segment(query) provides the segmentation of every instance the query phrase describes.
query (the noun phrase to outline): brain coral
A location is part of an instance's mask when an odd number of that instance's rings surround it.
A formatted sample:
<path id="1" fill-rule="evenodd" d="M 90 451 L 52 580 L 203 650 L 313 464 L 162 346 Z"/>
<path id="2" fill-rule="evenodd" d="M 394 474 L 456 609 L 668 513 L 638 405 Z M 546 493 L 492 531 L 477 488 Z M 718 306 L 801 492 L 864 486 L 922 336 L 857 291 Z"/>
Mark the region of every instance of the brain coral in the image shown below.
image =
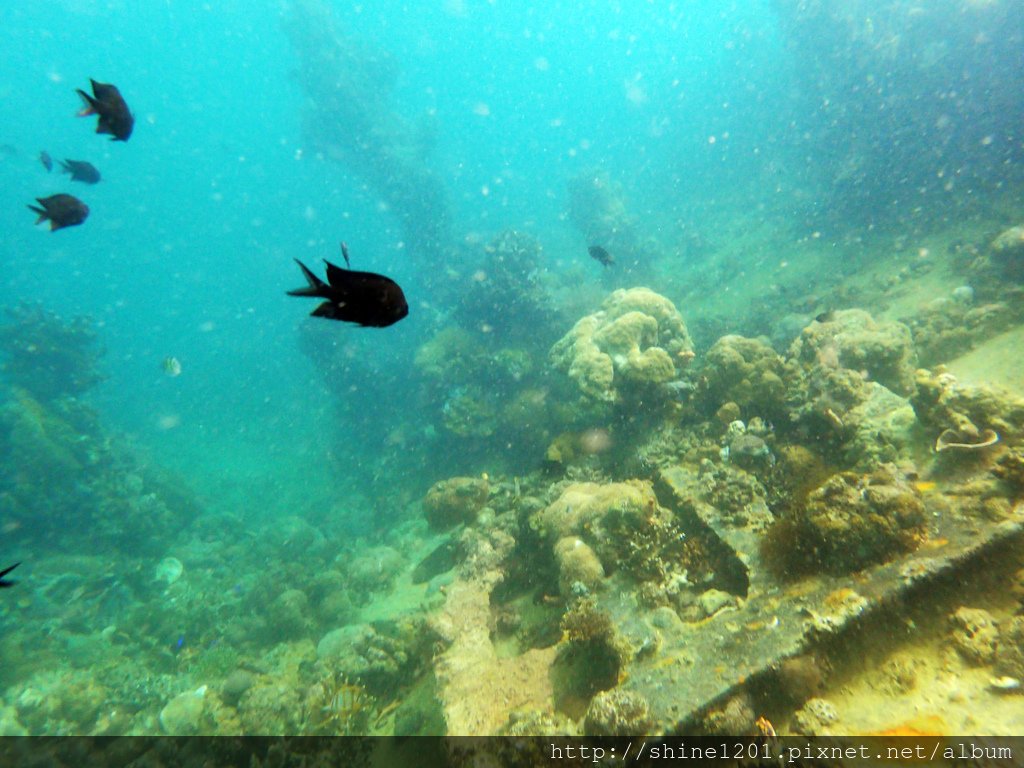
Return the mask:
<path id="1" fill-rule="evenodd" d="M 677 378 L 680 371 L 692 357 L 692 345 L 684 321 L 670 300 L 646 288 L 618 289 L 607 298 L 598 312 L 583 318 L 552 348 L 551 358 L 556 368 L 565 372 L 575 381 L 585 398 L 611 403 L 632 402 L 649 396 L 661 386 Z"/>

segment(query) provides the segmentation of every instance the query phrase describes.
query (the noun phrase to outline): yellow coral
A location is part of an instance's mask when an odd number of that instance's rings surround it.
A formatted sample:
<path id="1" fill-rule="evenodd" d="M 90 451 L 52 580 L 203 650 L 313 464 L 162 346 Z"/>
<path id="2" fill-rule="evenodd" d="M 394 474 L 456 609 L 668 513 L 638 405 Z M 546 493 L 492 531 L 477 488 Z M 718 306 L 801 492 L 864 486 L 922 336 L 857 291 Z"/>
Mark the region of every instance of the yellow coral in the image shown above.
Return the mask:
<path id="1" fill-rule="evenodd" d="M 602 563 L 592 548 L 577 536 L 567 536 L 559 540 L 554 547 L 554 554 L 559 566 L 559 585 L 562 595 L 567 598 L 571 596 L 574 584 L 579 583 L 591 590 L 595 589 L 603 580 L 605 573 Z"/>
<path id="2" fill-rule="evenodd" d="M 603 304 L 599 312 L 583 318 L 552 348 L 551 359 L 556 367 L 568 373 L 586 398 L 607 402 L 652 400 L 651 391 L 676 378 L 692 356 L 692 345 L 684 322 L 671 301 L 644 287 L 615 291 Z M 663 387 L 665 398 L 670 394 Z"/>

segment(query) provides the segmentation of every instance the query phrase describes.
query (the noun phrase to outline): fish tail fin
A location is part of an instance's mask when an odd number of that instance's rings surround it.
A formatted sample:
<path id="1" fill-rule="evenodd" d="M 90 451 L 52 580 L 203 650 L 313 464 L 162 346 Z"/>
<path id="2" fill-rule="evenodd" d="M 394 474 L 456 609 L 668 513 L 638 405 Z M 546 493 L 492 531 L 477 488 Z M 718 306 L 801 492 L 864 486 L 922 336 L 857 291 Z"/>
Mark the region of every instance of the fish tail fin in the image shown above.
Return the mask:
<path id="1" fill-rule="evenodd" d="M 95 99 L 81 89 L 76 89 L 77 93 L 80 95 L 84 102 L 84 105 L 77 114 L 77 116 L 82 117 L 92 115 L 97 113 L 97 103 Z"/>
<path id="2" fill-rule="evenodd" d="M 308 283 L 306 287 L 286 291 L 288 295 L 297 296 L 324 296 L 327 285 L 314 274 L 299 260 L 295 259 L 302 271 Z"/>
<path id="3" fill-rule="evenodd" d="M 68 162 L 66 161 L 59 161 L 61 166 L 61 173 L 74 174 Z"/>
<path id="4" fill-rule="evenodd" d="M 45 209 L 35 206 L 31 205 L 27 205 L 27 207 L 38 215 L 37 221 L 34 223 L 38 224 L 43 222 L 47 220 L 49 216 Z"/>

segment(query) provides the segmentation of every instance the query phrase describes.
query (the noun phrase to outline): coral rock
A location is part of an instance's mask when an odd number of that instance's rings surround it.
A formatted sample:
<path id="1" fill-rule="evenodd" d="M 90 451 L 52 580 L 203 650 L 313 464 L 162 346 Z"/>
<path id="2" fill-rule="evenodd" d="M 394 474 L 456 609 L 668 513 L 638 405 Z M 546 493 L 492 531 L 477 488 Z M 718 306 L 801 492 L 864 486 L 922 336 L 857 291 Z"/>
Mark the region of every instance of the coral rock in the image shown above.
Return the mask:
<path id="1" fill-rule="evenodd" d="M 657 392 L 666 398 L 669 392 L 663 385 L 677 378 L 692 355 L 692 345 L 684 322 L 671 301 L 645 287 L 615 291 L 604 303 L 601 310 L 578 321 L 571 331 L 553 346 L 551 354 L 554 365 L 569 375 L 587 400 L 612 403 L 636 402 Z"/>
<path id="2" fill-rule="evenodd" d="M 1013 279 L 1019 279 L 1024 278 L 1024 225 L 1018 225 L 1005 230 L 992 241 L 990 248 L 993 262 L 1000 268 L 1004 275 Z"/>
<path id="3" fill-rule="evenodd" d="M 783 359 L 765 342 L 736 335 L 726 335 L 717 340 L 707 352 L 703 374 L 707 379 L 709 396 L 714 403 L 733 403 L 748 412 L 758 413 L 768 418 L 776 418 L 783 405 L 785 392 L 786 365 Z M 727 423 L 739 417 L 738 408 L 736 416 L 726 422 L 723 414 L 718 417 Z"/>
<path id="4" fill-rule="evenodd" d="M 910 329 L 900 322 L 877 322 L 865 311 L 858 309 L 836 311 L 828 322 L 815 322 L 805 328 L 790 349 L 790 356 L 806 365 L 818 365 L 864 372 L 870 379 L 877 381 L 896 393 L 906 396 L 914 391 L 917 360 Z"/>
<path id="5" fill-rule="evenodd" d="M 170 736 L 187 736 L 199 733 L 201 729 L 206 704 L 205 693 L 205 686 L 197 690 L 185 692 L 171 699 L 159 714 L 159 720 L 162 731 Z"/>
<path id="6" fill-rule="evenodd" d="M 954 646 L 967 661 L 976 665 L 982 665 L 990 663 L 995 659 L 997 647 L 999 643 L 999 634 L 997 622 L 989 612 L 983 609 L 964 607 L 960 607 L 950 618 Z"/>
<path id="7" fill-rule="evenodd" d="M 883 562 L 894 554 L 914 549 L 925 531 L 926 511 L 916 489 L 904 480 L 893 465 L 884 465 L 869 475 L 846 473 L 834 475 L 818 488 L 810 493 L 804 506 L 794 517 L 781 521 L 789 527 L 794 553 L 808 557 L 814 569 L 834 573 L 848 573 L 870 565 Z"/>
<path id="8" fill-rule="evenodd" d="M 461 523 L 468 523 L 474 521 L 488 499 L 489 485 L 485 478 L 456 477 L 435 483 L 428 492 L 423 503 L 424 512 L 428 522 L 435 529 L 444 530 Z"/>
<path id="9" fill-rule="evenodd" d="M 1000 633 L 994 671 L 998 675 L 1024 680 L 1024 616 L 1018 616 L 1011 619 L 1008 625 Z"/>
<path id="10" fill-rule="evenodd" d="M 599 559 L 591 547 L 575 536 L 561 538 L 556 544 L 554 550 L 559 569 L 559 579 L 560 591 L 564 597 L 571 597 L 578 583 L 590 591 L 595 589 L 599 586 L 605 575 L 604 569 Z"/>
<path id="11" fill-rule="evenodd" d="M 584 729 L 587 735 L 603 736 L 642 735 L 647 733 L 654 724 L 647 701 L 639 693 L 618 689 L 602 691 L 593 698 L 587 710 Z"/>

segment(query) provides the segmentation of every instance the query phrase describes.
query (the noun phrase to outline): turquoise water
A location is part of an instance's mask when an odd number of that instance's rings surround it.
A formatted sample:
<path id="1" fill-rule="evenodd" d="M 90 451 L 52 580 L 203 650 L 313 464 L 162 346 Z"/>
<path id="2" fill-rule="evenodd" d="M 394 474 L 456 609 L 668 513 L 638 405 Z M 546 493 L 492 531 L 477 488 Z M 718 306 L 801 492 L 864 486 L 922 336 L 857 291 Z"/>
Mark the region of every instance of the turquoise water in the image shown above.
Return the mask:
<path id="1" fill-rule="evenodd" d="M 27 650 L 41 635 L 48 662 L 77 647 L 104 663 L 131 658 L 133 680 L 152 683 L 129 719 L 102 726 L 96 712 L 41 715 L 24 701 L 0 719 L 34 732 L 161 732 L 160 712 L 173 696 L 201 685 L 219 689 L 234 667 L 279 677 L 304 692 L 314 679 L 266 660 L 275 653 L 315 659 L 312 647 L 336 628 L 439 609 L 437 582 L 419 604 L 395 586 L 447 533 L 424 527 L 420 503 L 432 484 L 453 476 L 489 477 L 492 512 L 513 514 L 522 495 L 549 506 L 568 481 L 650 479 L 673 463 L 717 457 L 720 437 L 702 354 L 725 333 L 765 336 L 778 354 L 821 312 L 860 307 L 912 325 L 926 301 L 971 281 L 981 301 L 1011 306 L 991 336 L 1020 324 L 1008 284 L 963 254 L 984 255 L 997 232 L 1020 223 L 1022 43 L 1021 2 L 853 3 L 840 9 L 813 2 L 567 2 L 291 3 L 58 0 L 0 7 L 1 308 L 18 339 L 18 306 L 37 303 L 64 321 L 86 316 L 103 354 L 88 362 L 104 379 L 93 388 L 50 401 L 10 374 L 2 384 L 7 419 L 0 564 L 22 560 L 0 616 L 16 671 L 0 677 L 0 703 L 10 708 L 30 691 L 97 685 L 114 701 L 109 677 L 47 679 Z M 650 391 L 608 402 L 587 402 L 549 353 L 552 345 L 617 288 L 648 286 L 678 306 L 697 353 L 694 373 L 680 363 Z M 303 283 L 293 259 L 338 261 L 345 240 L 356 269 L 385 273 L 404 287 L 410 317 L 387 329 L 364 329 L 307 316 L 316 304 L 284 294 Z M 111 142 L 75 114 L 89 77 L 118 86 L 136 115 L 129 142 Z M 411 661 L 383 683 L 364 669 L 335 667 L 384 702 L 407 702 L 433 657 L 398 632 Z M 85 225 L 52 233 L 33 223 L 25 204 L 60 191 L 79 195 L 92 209 Z M 551 460 L 558 438 L 594 429 L 614 435 L 617 449 L 605 458 Z M 41 167 L 38 152 L 95 163 L 104 180 L 86 187 Z M 204 721 L 204 733 L 306 727 L 243 717 L 242 726 Z M 542 560 L 538 604 L 558 590 L 549 552 Z M 618 262 L 605 270 L 586 254 L 589 244 L 606 244 Z M 166 556 L 184 563 L 184 580 L 151 575 Z M 912 292 L 886 294 L 905 267 Z M 832 447 L 821 451 L 833 470 L 850 470 Z M 949 363 L 967 348 L 959 347 L 920 364 Z M 126 634 L 115 654 L 97 643 Z M 900 456 L 920 461 L 927 439 Z M 163 614 L 164 586 L 179 603 Z M 180 361 L 181 375 L 166 374 L 168 357 Z M 682 423 L 688 436 L 659 439 Z"/>

